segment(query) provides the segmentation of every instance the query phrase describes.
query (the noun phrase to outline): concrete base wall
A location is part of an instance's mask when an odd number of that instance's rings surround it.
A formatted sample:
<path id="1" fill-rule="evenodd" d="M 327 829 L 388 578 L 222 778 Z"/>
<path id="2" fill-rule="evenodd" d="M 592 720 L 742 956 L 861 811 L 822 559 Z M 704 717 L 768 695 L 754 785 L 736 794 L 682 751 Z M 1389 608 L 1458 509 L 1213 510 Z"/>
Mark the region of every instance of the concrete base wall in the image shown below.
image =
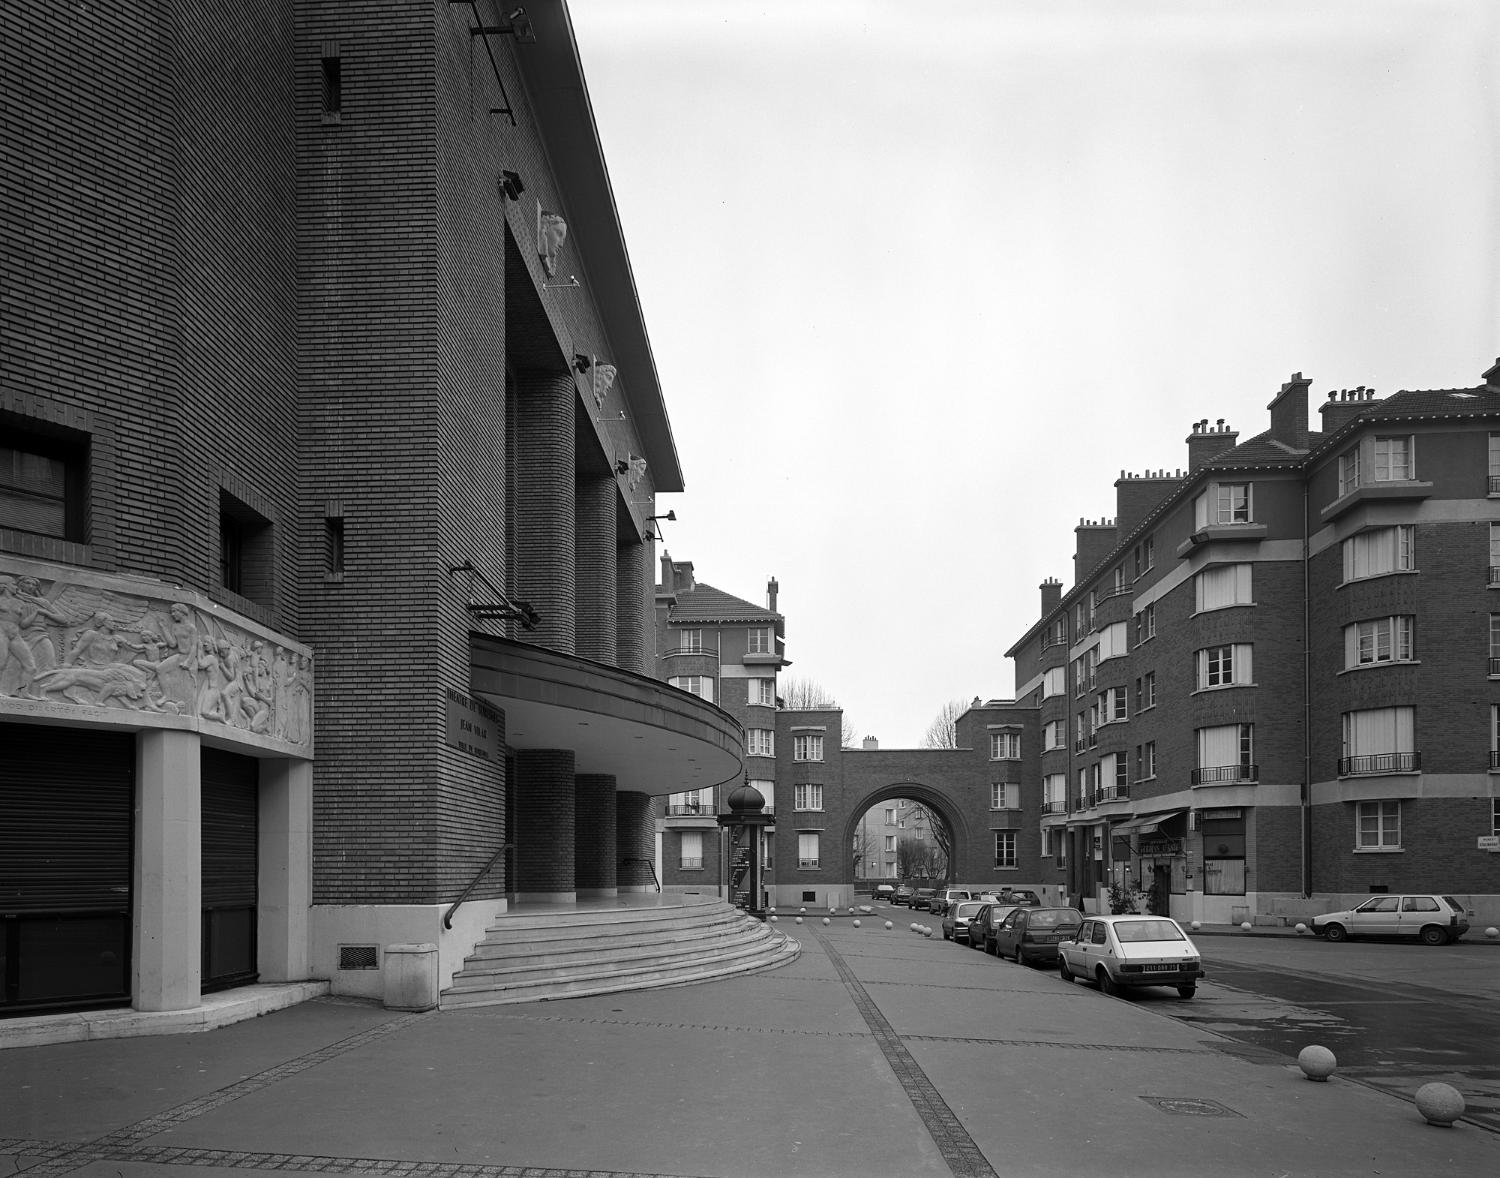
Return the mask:
<path id="1" fill-rule="evenodd" d="M 453 928 L 444 930 L 441 921 L 449 905 L 314 905 L 310 913 L 312 977 L 328 980 L 333 994 L 383 1000 L 385 993 L 385 947 L 394 944 L 435 943 L 439 948 L 437 963 L 437 990 L 445 989 L 491 923 L 509 908 L 505 899 L 467 901 L 453 917 Z M 377 968 L 345 971 L 338 969 L 341 945 L 377 945 Z"/>

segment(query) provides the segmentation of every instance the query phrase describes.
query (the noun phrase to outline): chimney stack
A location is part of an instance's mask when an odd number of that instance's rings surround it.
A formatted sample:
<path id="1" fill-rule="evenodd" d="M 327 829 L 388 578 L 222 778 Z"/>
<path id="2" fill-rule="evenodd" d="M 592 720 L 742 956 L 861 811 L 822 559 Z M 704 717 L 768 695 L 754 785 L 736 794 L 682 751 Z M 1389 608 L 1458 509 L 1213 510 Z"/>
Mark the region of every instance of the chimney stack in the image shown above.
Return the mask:
<path id="1" fill-rule="evenodd" d="M 878 740 L 875 736 L 865 736 L 862 741 L 862 747 L 863 751 L 877 751 L 879 747 Z"/>
<path id="2" fill-rule="evenodd" d="M 1307 396 L 1311 381 L 1297 371 L 1281 388 L 1279 392 L 1268 405 L 1271 416 L 1270 438 L 1294 450 L 1303 451 L 1309 449 L 1309 421 Z"/>
<path id="3" fill-rule="evenodd" d="M 675 593 L 673 571 L 673 563 L 669 554 L 665 550 L 660 558 L 661 579 L 660 592 L 666 596 Z"/>
<path id="4" fill-rule="evenodd" d="M 1179 480 L 1171 477 L 1167 471 L 1150 472 L 1138 475 L 1133 472 L 1121 471 L 1120 479 L 1116 481 L 1117 501 L 1116 524 L 1120 538 L 1127 537 L 1148 514 L 1164 500 Z"/>
<path id="5" fill-rule="evenodd" d="M 779 587 L 777 579 L 773 576 L 768 582 L 767 587 L 767 607 L 772 613 L 777 612 L 778 591 Z"/>
<path id="6" fill-rule="evenodd" d="M 1041 598 L 1041 615 L 1044 619 L 1059 607 L 1062 591 L 1062 585 L 1060 581 L 1054 578 L 1049 578 L 1040 584 Z"/>
<path id="7" fill-rule="evenodd" d="M 1331 434 L 1366 410 L 1379 403 L 1375 389 L 1360 386 L 1354 389 L 1330 390 L 1327 400 L 1320 407 L 1323 433 Z"/>
<path id="8" fill-rule="evenodd" d="M 1102 519 L 1097 521 L 1081 520 L 1075 531 L 1076 542 L 1074 562 L 1074 585 L 1081 584 L 1085 577 L 1104 559 L 1117 543 L 1119 534 L 1114 520 Z"/>
<path id="9" fill-rule="evenodd" d="M 1483 375 L 1485 381 L 1486 387 L 1493 391 L 1500 392 L 1500 357 L 1497 357 L 1495 365 L 1486 371 Z"/>
<path id="10" fill-rule="evenodd" d="M 1195 473 L 1215 457 L 1237 445 L 1238 432 L 1225 426 L 1222 418 L 1212 427 L 1206 418 L 1193 424 L 1192 432 L 1186 440 L 1188 445 L 1188 474 Z"/>

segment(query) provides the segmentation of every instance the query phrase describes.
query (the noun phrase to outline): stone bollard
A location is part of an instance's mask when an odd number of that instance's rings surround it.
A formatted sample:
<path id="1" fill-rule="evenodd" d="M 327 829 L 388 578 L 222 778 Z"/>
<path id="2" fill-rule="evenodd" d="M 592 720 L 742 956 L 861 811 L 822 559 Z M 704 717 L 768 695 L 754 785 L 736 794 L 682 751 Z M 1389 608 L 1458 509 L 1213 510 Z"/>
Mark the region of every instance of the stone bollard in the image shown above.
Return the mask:
<path id="1" fill-rule="evenodd" d="M 1308 1080 L 1323 1081 L 1336 1069 L 1336 1058 L 1330 1050 L 1319 1045 L 1311 1045 L 1302 1049 L 1296 1061 Z"/>
<path id="2" fill-rule="evenodd" d="M 420 1012 L 436 1008 L 438 1004 L 438 946 L 431 943 L 386 945 L 384 952 L 384 1007 L 391 1010 Z"/>
<path id="3" fill-rule="evenodd" d="M 1430 1082 L 1419 1088 L 1415 1096 L 1415 1102 L 1419 1111 L 1429 1124 L 1447 1128 L 1465 1112 L 1466 1106 L 1463 1096 L 1452 1086 L 1439 1082 Z"/>

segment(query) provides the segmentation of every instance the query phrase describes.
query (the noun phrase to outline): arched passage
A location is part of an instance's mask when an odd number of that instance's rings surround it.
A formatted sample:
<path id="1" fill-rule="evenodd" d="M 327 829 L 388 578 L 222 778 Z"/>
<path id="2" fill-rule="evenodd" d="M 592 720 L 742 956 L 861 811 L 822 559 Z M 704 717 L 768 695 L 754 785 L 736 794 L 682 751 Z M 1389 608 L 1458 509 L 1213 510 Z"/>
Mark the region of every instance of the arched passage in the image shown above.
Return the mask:
<path id="1" fill-rule="evenodd" d="M 851 847 L 864 815 L 872 808 L 892 799 L 905 799 L 921 803 L 948 830 L 948 880 L 968 879 L 972 866 L 968 861 L 971 849 L 969 827 L 953 798 L 940 788 L 913 781 L 897 781 L 875 788 L 857 798 L 848 811 L 841 846 Z M 852 857 L 844 856 L 845 877 L 842 882 L 852 888 L 854 881 Z"/>

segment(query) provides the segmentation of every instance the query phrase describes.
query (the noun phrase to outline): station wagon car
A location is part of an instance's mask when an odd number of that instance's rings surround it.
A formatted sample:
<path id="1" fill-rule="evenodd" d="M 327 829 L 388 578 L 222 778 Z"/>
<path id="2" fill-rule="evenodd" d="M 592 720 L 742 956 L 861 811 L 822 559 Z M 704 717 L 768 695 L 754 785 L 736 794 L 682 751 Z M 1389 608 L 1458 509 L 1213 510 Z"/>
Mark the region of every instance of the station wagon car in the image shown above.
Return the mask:
<path id="1" fill-rule="evenodd" d="M 1053 964 L 1057 961 L 1058 945 L 1076 934 L 1084 917 L 1079 911 L 1069 907 L 1023 907 L 1015 907 L 996 929 L 994 935 L 996 956 L 1003 958 L 1012 956 L 1018 964 Z"/>
<path id="2" fill-rule="evenodd" d="M 1194 997 L 1198 981 L 1204 977 L 1199 950 L 1174 919 L 1161 916 L 1130 914 L 1086 917 L 1075 937 L 1057 945 L 1059 972 L 1064 981 L 1093 980 L 1105 994 L 1121 996 L 1130 988 L 1145 986 L 1173 986 L 1183 999 Z"/>
<path id="3" fill-rule="evenodd" d="M 1471 913 L 1453 897 L 1439 894 L 1378 894 L 1371 897 L 1352 909 L 1315 916 L 1311 922 L 1312 931 L 1332 942 L 1340 942 L 1350 937 L 1361 936 L 1385 937 L 1416 936 L 1426 945 L 1442 945 L 1459 939 L 1468 931 Z"/>
<path id="4" fill-rule="evenodd" d="M 951 905 L 943 915 L 941 923 L 943 939 L 970 943 L 971 920 L 985 905 L 977 901 L 962 900 Z"/>

